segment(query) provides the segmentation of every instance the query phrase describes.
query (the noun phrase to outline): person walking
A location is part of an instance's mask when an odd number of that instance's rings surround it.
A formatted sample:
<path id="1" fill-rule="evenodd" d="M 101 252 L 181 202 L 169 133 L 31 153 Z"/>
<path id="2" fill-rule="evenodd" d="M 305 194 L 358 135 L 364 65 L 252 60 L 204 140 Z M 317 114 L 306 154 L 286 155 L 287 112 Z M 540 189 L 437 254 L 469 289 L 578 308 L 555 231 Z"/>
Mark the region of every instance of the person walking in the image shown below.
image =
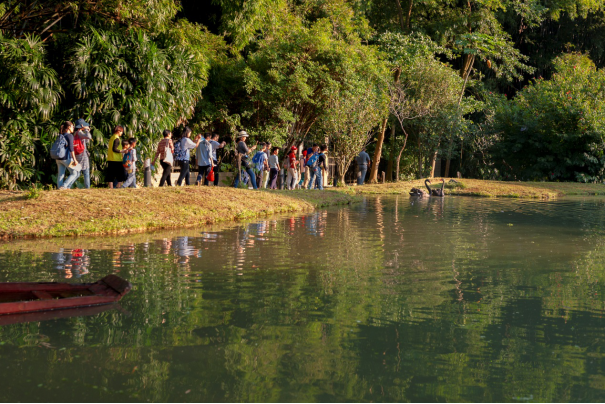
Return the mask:
<path id="1" fill-rule="evenodd" d="M 74 151 L 74 139 L 73 135 L 74 127 L 73 123 L 69 121 L 66 121 L 61 125 L 59 137 L 64 139 L 59 139 L 61 144 L 60 147 L 64 156 L 60 158 L 55 159 L 58 168 L 57 183 L 57 188 L 60 190 L 70 189 L 79 176 L 80 170 Z M 66 171 L 69 175 L 65 178 Z"/>
<path id="2" fill-rule="evenodd" d="M 275 146 L 271 151 L 271 155 L 269 157 L 268 162 L 270 170 L 269 175 L 270 189 L 277 189 L 277 179 L 280 168 L 278 155 L 280 148 Z"/>
<path id="3" fill-rule="evenodd" d="M 328 149 L 326 145 L 322 145 L 317 159 L 317 164 L 314 169 L 315 169 L 315 176 L 316 188 L 323 191 L 323 173 L 327 168 L 327 159 L 325 153 L 327 153 L 327 149 Z"/>
<path id="4" fill-rule="evenodd" d="M 267 156 L 267 157 L 265 165 L 265 170 L 264 172 L 262 186 L 265 190 L 268 186 L 270 174 L 269 157 L 271 153 L 272 148 L 272 144 L 270 142 L 266 142 L 265 152 Z"/>
<path id="5" fill-rule="evenodd" d="M 212 157 L 212 146 L 210 142 L 212 134 L 210 133 L 205 133 L 203 137 L 200 134 L 196 139 L 198 146 L 196 150 L 196 156 L 198 167 L 198 174 L 196 182 L 196 185 L 201 185 L 203 180 L 203 185 L 209 185 L 207 177 L 214 166 L 214 163 Z"/>
<path id="6" fill-rule="evenodd" d="M 215 175 L 214 178 L 214 186 L 219 186 L 219 163 L 217 157 L 217 150 L 224 147 L 226 144 L 226 142 L 219 143 L 219 133 L 213 133 L 210 143 L 212 147 L 212 157 L 214 165 L 213 171 Z"/>
<path id="7" fill-rule="evenodd" d="M 159 142 L 154 159 L 151 165 L 155 165 L 157 159 L 160 158 L 160 164 L 163 169 L 163 171 L 159 185 L 160 188 L 165 185 L 172 186 L 171 177 L 172 167 L 174 160 L 174 146 L 172 140 L 172 132 L 167 129 L 163 131 L 163 140 Z"/>
<path id="8" fill-rule="evenodd" d="M 180 167 L 180 174 L 177 180 L 177 186 L 181 186 L 184 179 L 186 185 L 190 185 L 190 151 L 196 148 L 199 144 L 199 139 L 197 142 L 193 142 L 190 138 L 192 131 L 189 127 L 186 126 L 181 139 L 177 141 L 178 145 L 174 148 L 178 149 L 177 153 L 175 154 L 175 158 L 178 163 Z"/>
<path id="9" fill-rule="evenodd" d="M 308 188 L 309 183 L 311 175 L 311 172 L 310 167 L 306 166 L 308 161 L 312 156 L 315 149 L 319 145 L 315 144 L 314 143 L 311 147 L 307 148 L 303 154 L 304 154 L 305 158 L 305 162 L 304 169 L 305 173 L 304 177 L 303 188 Z"/>
<path id="10" fill-rule="evenodd" d="M 292 146 L 288 155 L 288 168 L 287 181 L 286 181 L 288 190 L 294 190 L 298 181 L 298 172 L 297 168 L 298 162 L 296 156 L 297 146 Z"/>
<path id="11" fill-rule="evenodd" d="M 364 183 L 368 168 L 371 163 L 370 157 L 366 151 L 365 146 L 356 158 L 356 162 L 360 170 L 360 174 L 357 180 L 357 185 L 363 185 Z"/>
<path id="12" fill-rule="evenodd" d="M 136 147 L 138 141 L 134 138 L 128 139 L 129 148 L 125 154 L 124 152 L 123 163 L 125 163 L 124 158 L 126 158 L 127 165 L 124 165 L 127 173 L 127 179 L 122 184 L 121 188 L 137 188 L 136 181 L 136 162 L 138 161 Z"/>
<path id="13" fill-rule="evenodd" d="M 319 161 L 319 145 L 314 144 L 310 153 L 307 154 L 307 161 L 306 166 L 309 167 L 309 174 L 308 189 L 314 189 L 316 183 L 315 178 L 317 173 L 315 169 Z"/>
<path id="14" fill-rule="evenodd" d="M 242 170 L 245 170 L 249 176 L 254 190 L 258 189 L 257 188 L 256 180 L 255 175 L 252 169 L 249 165 L 248 159 L 248 153 L 256 149 L 256 145 L 250 148 L 248 148 L 246 144 L 246 139 L 250 136 L 244 131 L 240 131 L 238 134 L 238 143 L 236 148 L 237 156 L 239 162 L 237 165 L 237 171 L 234 184 L 234 187 L 237 188 L 239 184 Z"/>
<path id="15" fill-rule="evenodd" d="M 80 173 L 84 178 L 84 189 L 90 189 L 90 166 L 88 148 L 88 143 L 93 139 L 89 129 L 90 125 L 83 119 L 78 119 L 75 123 L 75 127 L 76 131 L 74 135 L 74 151 L 77 162 L 82 166 Z"/>
<path id="16" fill-rule="evenodd" d="M 256 154 L 253 159 L 253 163 L 255 164 L 255 168 L 258 172 L 257 177 L 257 183 L 258 187 L 266 188 L 266 185 L 263 185 L 266 183 L 265 179 L 268 178 L 269 171 L 268 160 L 268 153 L 267 144 L 263 142 L 259 143 L 260 149 Z"/>
<path id="17" fill-rule="evenodd" d="M 122 163 L 121 144 L 121 137 L 124 131 L 122 126 L 118 125 L 113 129 L 113 133 L 108 143 L 107 158 L 107 168 L 105 177 L 109 188 L 118 188 L 119 184 L 126 180 L 126 173 Z"/>

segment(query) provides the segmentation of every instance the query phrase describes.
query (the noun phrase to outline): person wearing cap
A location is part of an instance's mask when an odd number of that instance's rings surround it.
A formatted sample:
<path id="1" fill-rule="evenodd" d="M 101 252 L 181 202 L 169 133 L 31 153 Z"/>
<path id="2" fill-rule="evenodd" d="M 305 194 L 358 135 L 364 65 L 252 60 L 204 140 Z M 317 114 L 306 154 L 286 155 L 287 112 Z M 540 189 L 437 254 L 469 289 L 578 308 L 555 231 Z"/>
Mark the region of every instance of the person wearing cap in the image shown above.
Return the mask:
<path id="1" fill-rule="evenodd" d="M 256 145 L 250 148 L 246 144 L 246 140 L 249 136 L 246 131 L 240 131 L 238 134 L 238 143 L 236 149 L 240 164 L 238 164 L 238 170 L 235 178 L 234 187 L 237 188 L 239 184 L 242 169 L 243 171 L 244 169 L 249 176 L 253 187 L 256 191 L 257 187 L 255 175 L 253 171 L 248 162 L 248 153 L 256 149 Z"/>
<path id="2" fill-rule="evenodd" d="M 74 150 L 75 154 L 76 160 L 82 167 L 80 172 L 84 177 L 84 187 L 89 190 L 90 186 L 90 167 L 89 154 L 87 149 L 88 143 L 92 140 L 92 136 L 90 132 L 90 125 L 83 119 L 78 119 L 75 123 L 75 127 L 76 131 L 74 135 L 74 142 L 80 142 L 83 146 L 83 151 L 77 153 L 78 150 Z"/>
<path id="3" fill-rule="evenodd" d="M 298 180 L 298 172 L 297 168 L 298 162 L 296 156 L 297 146 L 292 146 L 288 155 L 288 170 L 286 184 L 287 184 L 287 188 L 291 190 L 296 188 Z"/>

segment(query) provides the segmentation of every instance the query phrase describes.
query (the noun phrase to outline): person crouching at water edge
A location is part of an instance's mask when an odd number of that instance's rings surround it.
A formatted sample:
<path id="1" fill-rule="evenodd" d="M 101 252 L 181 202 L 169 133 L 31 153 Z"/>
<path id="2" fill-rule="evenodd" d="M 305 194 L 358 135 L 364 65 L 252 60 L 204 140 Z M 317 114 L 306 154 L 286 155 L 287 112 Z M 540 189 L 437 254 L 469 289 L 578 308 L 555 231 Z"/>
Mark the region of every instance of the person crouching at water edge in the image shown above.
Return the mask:
<path id="1" fill-rule="evenodd" d="M 237 168 L 238 170 L 235 178 L 234 187 L 237 188 L 239 184 L 242 170 L 245 170 L 250 178 L 250 182 L 252 183 L 253 189 L 257 190 L 256 178 L 255 174 L 250 166 L 248 161 L 249 159 L 248 154 L 252 151 L 256 149 L 256 145 L 250 148 L 248 148 L 246 144 L 246 140 L 249 135 L 244 131 L 240 131 L 238 135 L 238 142 L 236 150 L 238 155 L 239 163 Z"/>
<path id="2" fill-rule="evenodd" d="M 199 134 L 196 139 L 199 143 L 196 150 L 196 157 L 198 164 L 198 174 L 196 182 L 196 185 L 201 185 L 203 180 L 203 185 L 210 185 L 207 177 L 214 166 L 214 163 L 212 157 L 212 146 L 210 142 L 212 135 L 211 133 L 205 133 L 202 140 Z"/>
<path id="3" fill-rule="evenodd" d="M 290 190 L 296 189 L 296 186 L 298 182 L 298 172 L 297 168 L 298 162 L 296 155 L 297 148 L 296 146 L 292 146 L 290 151 L 288 155 L 288 165 L 287 182 L 286 180 L 287 188 Z"/>

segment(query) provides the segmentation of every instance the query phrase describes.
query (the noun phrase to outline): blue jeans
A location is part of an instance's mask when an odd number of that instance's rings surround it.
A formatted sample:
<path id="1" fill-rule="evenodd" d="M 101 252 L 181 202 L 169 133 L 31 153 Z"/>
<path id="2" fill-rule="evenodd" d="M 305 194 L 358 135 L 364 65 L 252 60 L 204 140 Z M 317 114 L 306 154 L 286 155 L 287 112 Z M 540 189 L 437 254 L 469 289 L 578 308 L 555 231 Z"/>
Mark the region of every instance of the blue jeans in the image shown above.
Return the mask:
<path id="1" fill-rule="evenodd" d="M 360 176 L 359 176 L 357 181 L 357 185 L 363 185 L 364 183 L 367 172 L 367 165 L 361 165 L 363 166 L 359 166 L 360 172 Z"/>
<path id="2" fill-rule="evenodd" d="M 85 189 L 89 189 L 90 187 L 90 166 L 89 168 L 82 170 L 81 173 L 84 177 L 84 187 Z"/>
<path id="3" fill-rule="evenodd" d="M 310 171 L 310 177 L 309 182 L 308 189 L 314 189 L 316 188 L 320 190 L 323 190 L 323 188 L 322 169 L 319 167 L 315 167 L 317 168 L 311 168 Z"/>
<path id="4" fill-rule="evenodd" d="M 201 185 L 202 181 L 203 178 L 203 184 L 207 186 L 208 184 L 209 186 L 207 176 L 210 174 L 211 166 L 209 165 L 205 166 L 198 166 L 198 174 L 196 182 L 196 186 L 197 184 Z"/>
<path id="5" fill-rule="evenodd" d="M 129 187 L 133 188 L 137 188 L 136 183 L 136 171 L 132 171 L 134 172 L 127 174 L 127 178 L 126 181 L 123 182 L 121 188 L 125 188 Z"/>
<path id="6" fill-rule="evenodd" d="M 251 183 L 252 183 L 253 189 L 257 189 L 256 179 L 256 175 L 255 174 L 251 168 L 248 168 L 244 171 L 249 175 Z M 235 179 L 234 187 L 237 188 L 239 184 L 240 178 L 240 173 L 238 172 Z"/>
<path id="7" fill-rule="evenodd" d="M 57 184 L 57 188 L 61 188 L 64 187 L 70 189 L 79 176 L 80 171 L 68 166 L 72 160 L 71 156 L 69 153 L 66 160 L 56 160 L 58 168 Z M 66 171 L 68 174 L 67 178 L 65 178 Z"/>
<path id="8" fill-rule="evenodd" d="M 322 169 L 318 167 L 315 170 L 315 180 L 317 184 L 317 187 L 319 190 L 323 190 L 325 188 L 323 188 Z"/>

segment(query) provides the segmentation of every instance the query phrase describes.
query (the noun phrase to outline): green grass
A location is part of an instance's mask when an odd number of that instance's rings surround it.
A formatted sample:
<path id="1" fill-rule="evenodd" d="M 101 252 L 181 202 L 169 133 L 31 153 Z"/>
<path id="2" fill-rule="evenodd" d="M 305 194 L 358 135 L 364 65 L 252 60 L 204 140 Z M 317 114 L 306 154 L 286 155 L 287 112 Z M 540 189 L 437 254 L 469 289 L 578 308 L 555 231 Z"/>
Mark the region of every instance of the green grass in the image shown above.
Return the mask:
<path id="1" fill-rule="evenodd" d="M 458 183 L 446 184 L 445 190 L 447 195 L 454 195 L 488 197 L 530 198 L 543 199 L 552 199 L 560 197 L 575 195 L 605 195 L 605 185 L 598 184 L 540 182 L 517 182 L 489 181 L 469 179 L 460 179 Z M 424 188 L 424 179 L 397 183 L 375 184 L 370 184 L 359 187 L 349 187 L 350 191 L 359 195 L 382 194 L 407 194 L 412 187 Z M 441 187 L 441 179 L 432 179 L 432 187 Z"/>
<path id="2" fill-rule="evenodd" d="M 154 230 L 193 227 L 216 223 L 244 220 L 280 213 L 307 211 L 326 206 L 352 203 L 360 200 L 359 196 L 340 190 L 310 191 L 253 191 L 219 187 L 192 187 L 170 188 L 166 187 L 117 190 L 101 189 L 58 191 L 48 191 L 36 190 L 34 198 L 31 191 L 22 192 L 0 191 L 0 237 L 5 239 L 94 235 L 122 234 Z"/>

